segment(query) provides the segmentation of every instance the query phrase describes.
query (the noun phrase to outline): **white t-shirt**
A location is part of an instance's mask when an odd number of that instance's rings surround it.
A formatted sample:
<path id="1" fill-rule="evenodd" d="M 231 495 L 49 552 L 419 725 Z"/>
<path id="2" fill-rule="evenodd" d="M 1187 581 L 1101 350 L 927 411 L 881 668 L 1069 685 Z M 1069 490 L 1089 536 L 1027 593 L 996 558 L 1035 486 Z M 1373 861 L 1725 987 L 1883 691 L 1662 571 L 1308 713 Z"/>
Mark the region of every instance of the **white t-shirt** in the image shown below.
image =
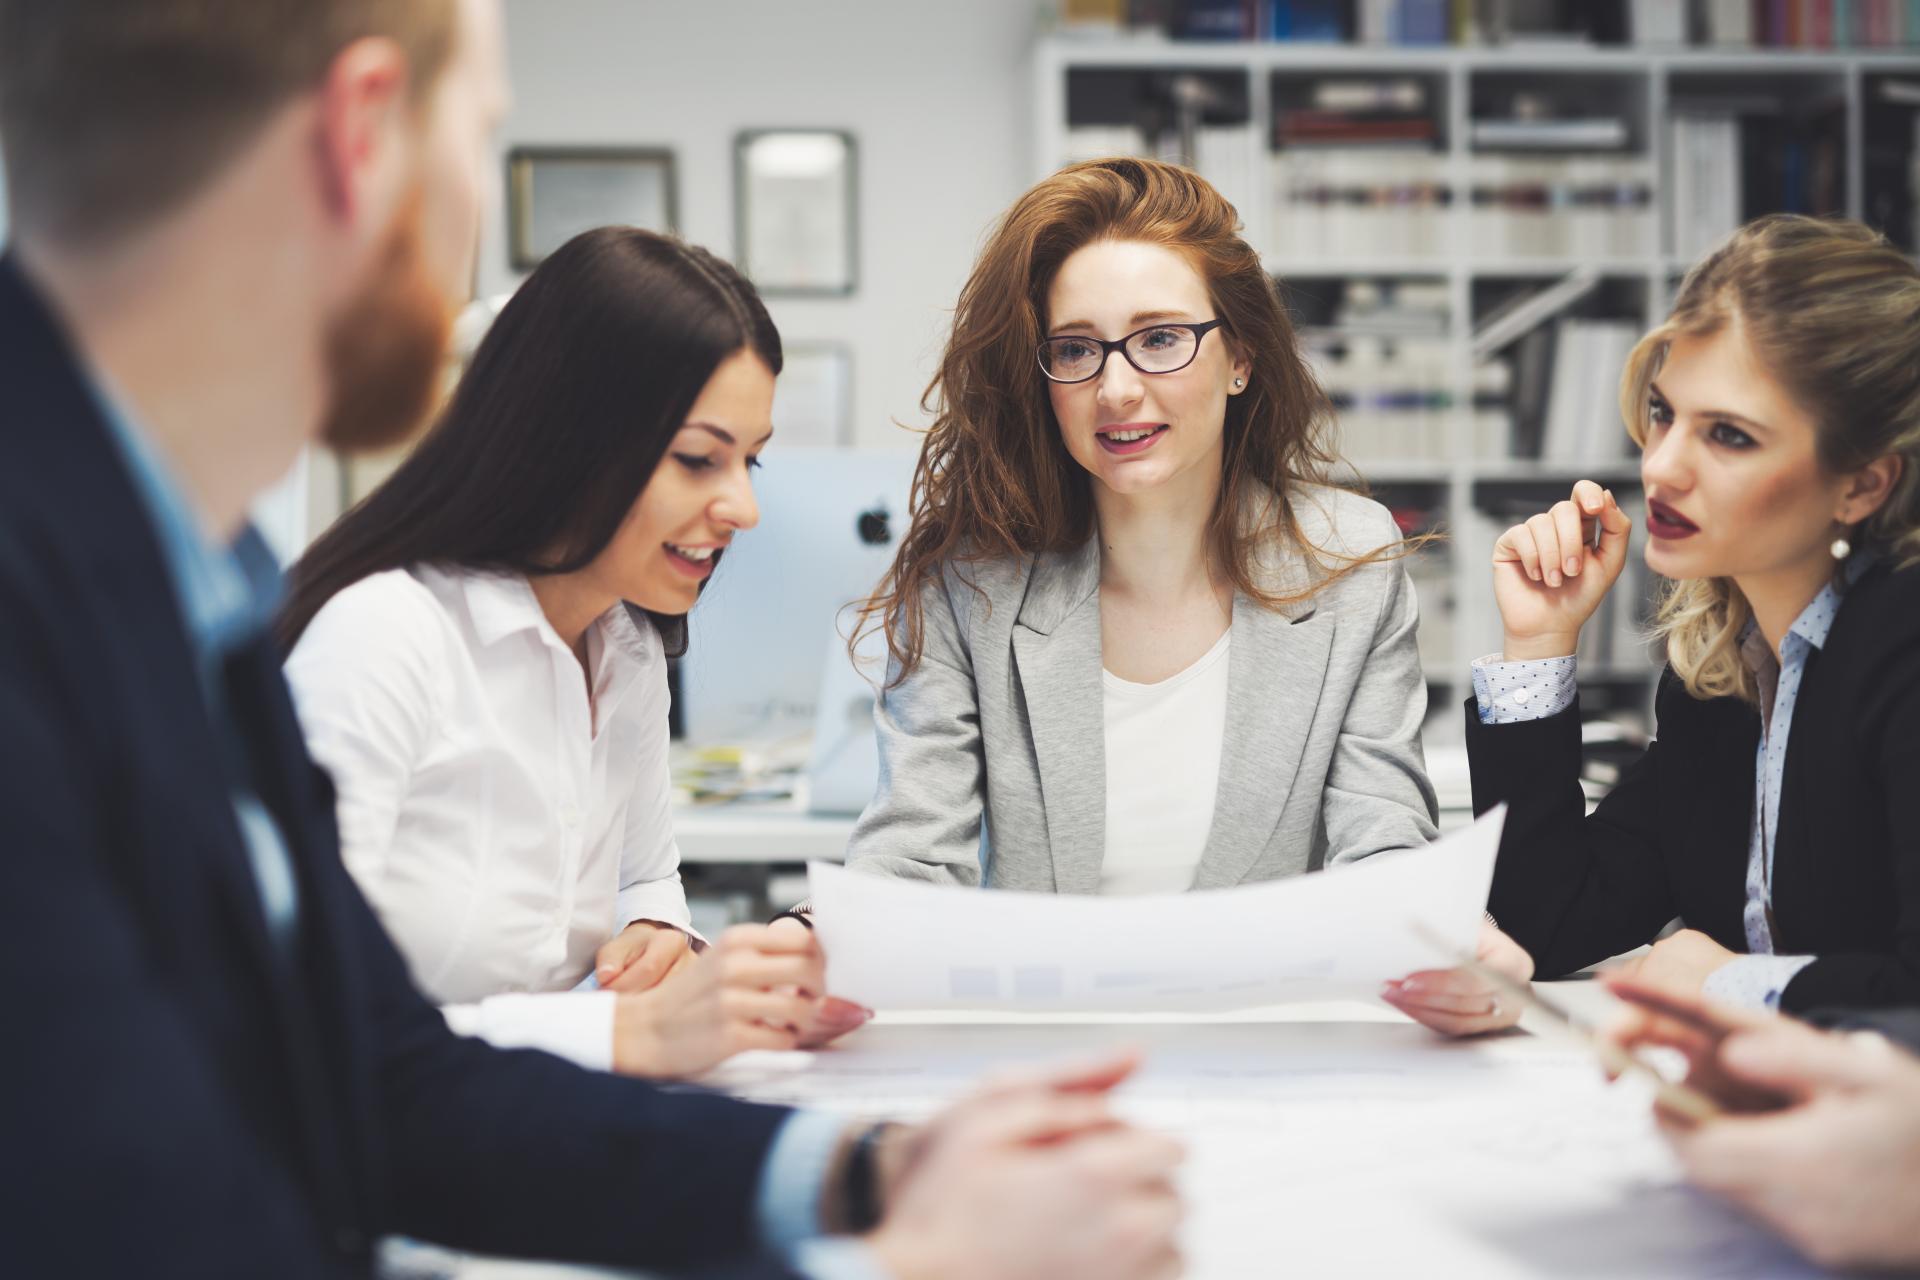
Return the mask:
<path id="1" fill-rule="evenodd" d="M 376 574 L 341 591 L 321 609 L 285 664 L 309 750 L 334 779 L 344 861 L 401 951 L 418 987 L 440 1004 L 452 1028 L 502 1045 L 539 1047 L 604 1070 L 612 1064 L 613 995 L 569 992 L 590 971 L 597 948 L 635 919 L 691 929 L 672 828 L 666 664 L 661 639 L 617 605 L 593 624 L 586 643 L 595 694 L 590 707 L 580 662 L 548 623 L 525 577 L 417 568 Z"/>
<path id="2" fill-rule="evenodd" d="M 1156 684 L 1136 684 L 1103 670 L 1106 782 L 1106 837 L 1100 892 L 1107 894 L 1178 892 L 1189 889 L 1211 828 L 1225 731 L 1229 665 L 1230 628 L 1203 657 L 1181 672 Z"/>

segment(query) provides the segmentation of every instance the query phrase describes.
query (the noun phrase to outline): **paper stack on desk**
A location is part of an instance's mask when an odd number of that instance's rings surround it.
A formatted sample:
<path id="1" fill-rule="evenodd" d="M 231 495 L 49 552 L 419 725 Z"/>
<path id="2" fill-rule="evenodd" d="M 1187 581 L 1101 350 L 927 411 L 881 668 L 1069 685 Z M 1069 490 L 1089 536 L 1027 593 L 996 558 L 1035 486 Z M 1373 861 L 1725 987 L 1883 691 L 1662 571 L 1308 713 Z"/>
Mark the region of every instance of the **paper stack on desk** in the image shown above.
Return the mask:
<path id="1" fill-rule="evenodd" d="M 1481 928 L 1505 807 L 1424 848 L 1378 854 L 1354 865 L 1276 882 L 1179 894 L 1101 897 L 955 889 L 869 875 L 818 861 L 809 865 L 814 924 L 828 960 L 828 986 L 834 994 L 878 1010 L 959 1008 L 1061 1011 L 1222 1009 L 1377 993 L 1381 982 L 1424 968 L 1445 967 L 1445 958 L 1413 933 L 1416 920 L 1458 949 L 1470 951 Z"/>

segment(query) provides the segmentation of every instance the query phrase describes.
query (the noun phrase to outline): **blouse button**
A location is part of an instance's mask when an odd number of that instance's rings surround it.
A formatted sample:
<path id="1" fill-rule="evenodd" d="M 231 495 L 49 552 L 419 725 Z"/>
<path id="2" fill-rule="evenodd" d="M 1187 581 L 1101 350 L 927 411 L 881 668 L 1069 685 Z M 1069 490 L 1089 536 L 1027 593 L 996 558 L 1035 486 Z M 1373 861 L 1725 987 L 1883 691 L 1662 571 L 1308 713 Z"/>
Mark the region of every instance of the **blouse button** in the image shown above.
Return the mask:
<path id="1" fill-rule="evenodd" d="M 1532 694 L 1532 690 L 1528 687 L 1523 686 L 1515 690 L 1512 696 L 1514 701 L 1519 704 L 1524 705 L 1531 699 Z"/>

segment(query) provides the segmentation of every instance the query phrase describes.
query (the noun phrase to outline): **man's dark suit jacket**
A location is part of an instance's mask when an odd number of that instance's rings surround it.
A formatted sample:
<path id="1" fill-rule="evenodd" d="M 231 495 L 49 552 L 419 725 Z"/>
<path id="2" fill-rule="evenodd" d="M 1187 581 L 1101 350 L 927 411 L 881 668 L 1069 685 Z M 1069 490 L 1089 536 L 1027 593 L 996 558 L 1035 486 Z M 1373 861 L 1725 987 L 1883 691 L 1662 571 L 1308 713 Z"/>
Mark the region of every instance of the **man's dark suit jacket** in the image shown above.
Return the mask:
<path id="1" fill-rule="evenodd" d="M 1534 956 L 1541 976 L 1562 975 L 1647 942 L 1674 916 L 1738 953 L 1747 951 L 1743 920 L 1760 722 L 1758 710 L 1735 698 L 1694 699 L 1669 670 L 1656 698 L 1657 739 L 1589 816 L 1581 816 L 1579 707 L 1532 722 L 1482 725 L 1471 698 L 1467 704 L 1467 733 L 1476 813 L 1504 800 L 1510 807 L 1488 907 L 1501 925 Z M 1920 568 L 1895 570 L 1884 557 L 1847 591 L 1823 648 L 1810 653 L 1791 721 L 1775 844 L 1772 897 L 1776 953 L 1819 956 L 1785 987 L 1781 1008 L 1920 1006 Z"/>
<path id="2" fill-rule="evenodd" d="M 224 690 L 248 738 L 252 780 L 289 844 L 299 891 L 298 946 L 286 957 L 271 944 L 183 622 L 154 534 L 65 336 L 12 259 L 0 260 L 0 969 L 7 983 L 0 1046 L 0 1273 L 10 1276 L 312 1277 L 365 1274 L 373 1238 L 393 1231 L 483 1251 L 678 1269 L 737 1260 L 741 1275 L 787 1275 L 758 1253 L 753 1218 L 762 1159 L 787 1112 L 585 1071 L 538 1051 L 502 1051 L 455 1035 L 411 984 L 400 959 L 338 857 L 331 786 L 306 756 L 272 645 L 264 638 L 227 665 Z"/>

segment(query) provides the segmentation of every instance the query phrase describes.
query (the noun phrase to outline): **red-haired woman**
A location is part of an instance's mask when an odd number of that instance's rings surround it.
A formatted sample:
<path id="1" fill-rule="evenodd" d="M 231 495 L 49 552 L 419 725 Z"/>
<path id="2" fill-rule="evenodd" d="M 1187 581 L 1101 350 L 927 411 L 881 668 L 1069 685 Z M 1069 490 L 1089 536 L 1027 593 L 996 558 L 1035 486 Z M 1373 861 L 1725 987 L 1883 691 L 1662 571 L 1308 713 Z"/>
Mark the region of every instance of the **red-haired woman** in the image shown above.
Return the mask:
<path id="1" fill-rule="evenodd" d="M 1415 639 L 1417 615 L 1399 531 L 1382 506 L 1329 484 L 1331 406 L 1302 358 L 1284 306 L 1226 200 L 1191 171 L 1146 160 L 1115 159 L 1070 166 L 1028 191 L 1002 219 L 961 295 L 951 340 L 929 395 L 938 411 L 918 468 L 912 526 L 867 615 L 887 631 L 892 661 L 877 711 L 883 779 L 848 848 L 854 868 L 945 883 L 1078 893 L 1177 891 L 1275 879 L 1430 842 L 1437 830 L 1418 737 L 1427 699 Z M 1486 991 L 1457 983 L 1434 1006 L 1388 996 L 1427 1024 L 1455 1033 L 1490 1029 L 1515 1020 Z M 1490 927 L 1481 950 L 1524 978 L 1526 956 Z"/>

